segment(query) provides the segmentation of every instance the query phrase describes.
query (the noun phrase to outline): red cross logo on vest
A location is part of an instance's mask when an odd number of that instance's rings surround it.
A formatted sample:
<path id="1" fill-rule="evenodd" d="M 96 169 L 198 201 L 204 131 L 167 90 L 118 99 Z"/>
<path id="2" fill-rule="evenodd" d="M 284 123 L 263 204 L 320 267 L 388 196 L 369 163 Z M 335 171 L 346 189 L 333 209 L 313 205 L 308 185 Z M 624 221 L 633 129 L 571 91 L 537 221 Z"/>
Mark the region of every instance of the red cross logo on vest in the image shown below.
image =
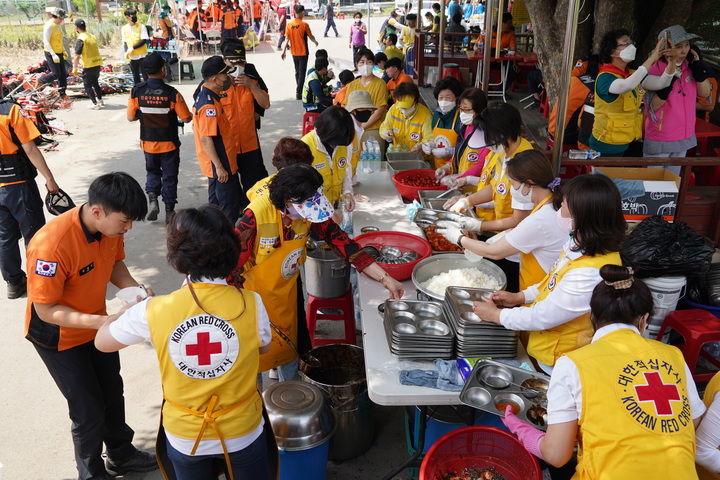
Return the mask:
<path id="1" fill-rule="evenodd" d="M 214 354 L 222 353 L 222 343 L 218 342 L 210 342 L 210 334 L 207 332 L 198 332 L 197 337 L 197 344 L 191 345 L 186 345 L 186 354 L 196 356 L 198 357 L 198 365 L 207 365 L 211 364 L 211 355 Z"/>
<path id="2" fill-rule="evenodd" d="M 441 140 L 436 143 L 436 148 L 445 148 L 446 146 L 446 144 Z"/>
<path id="3" fill-rule="evenodd" d="M 681 401 L 681 399 L 677 386 L 671 383 L 667 384 L 663 383 L 662 379 L 659 372 L 643 372 L 647 385 L 634 386 L 638 402 L 653 402 L 657 415 L 673 415 L 671 401 Z"/>

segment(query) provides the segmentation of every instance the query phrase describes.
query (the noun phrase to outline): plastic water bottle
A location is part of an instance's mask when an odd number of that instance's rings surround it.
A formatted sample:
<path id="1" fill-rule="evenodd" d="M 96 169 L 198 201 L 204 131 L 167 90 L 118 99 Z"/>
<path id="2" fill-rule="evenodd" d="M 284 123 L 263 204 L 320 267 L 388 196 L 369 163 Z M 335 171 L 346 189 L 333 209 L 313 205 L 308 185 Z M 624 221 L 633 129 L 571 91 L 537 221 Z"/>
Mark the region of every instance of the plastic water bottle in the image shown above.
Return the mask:
<path id="1" fill-rule="evenodd" d="M 353 224 L 353 219 L 352 212 L 346 210 L 345 205 L 344 201 L 341 206 L 343 215 L 342 216 L 342 221 L 339 227 L 352 238 L 354 233 Z"/>
<path id="2" fill-rule="evenodd" d="M 571 149 L 568 155 L 570 159 L 594 159 L 601 156 L 601 153 L 593 150 L 583 150 Z"/>

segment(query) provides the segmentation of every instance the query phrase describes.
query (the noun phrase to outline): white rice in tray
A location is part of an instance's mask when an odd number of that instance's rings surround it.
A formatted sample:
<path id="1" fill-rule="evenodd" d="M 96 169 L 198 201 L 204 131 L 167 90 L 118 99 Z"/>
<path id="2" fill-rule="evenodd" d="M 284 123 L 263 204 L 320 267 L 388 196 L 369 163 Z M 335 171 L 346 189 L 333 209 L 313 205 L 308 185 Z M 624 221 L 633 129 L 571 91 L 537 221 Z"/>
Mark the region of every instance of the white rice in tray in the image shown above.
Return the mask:
<path id="1" fill-rule="evenodd" d="M 497 290 L 501 287 L 497 279 L 484 273 L 476 268 L 463 268 L 461 269 L 454 269 L 434 276 L 425 282 L 420 283 L 423 287 L 438 295 L 444 295 L 448 286 L 456 286 L 478 288 Z"/>

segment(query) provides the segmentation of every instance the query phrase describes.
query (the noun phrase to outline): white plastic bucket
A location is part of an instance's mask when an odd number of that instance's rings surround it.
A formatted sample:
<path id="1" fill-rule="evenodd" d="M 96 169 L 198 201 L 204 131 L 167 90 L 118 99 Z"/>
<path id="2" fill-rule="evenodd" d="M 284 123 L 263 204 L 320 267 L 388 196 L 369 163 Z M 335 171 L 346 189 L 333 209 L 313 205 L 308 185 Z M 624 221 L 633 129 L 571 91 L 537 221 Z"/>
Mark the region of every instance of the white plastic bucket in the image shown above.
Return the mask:
<path id="1" fill-rule="evenodd" d="M 671 311 L 675 310 L 679 300 L 685 294 L 684 289 L 686 285 L 686 277 L 680 276 L 669 276 L 667 277 L 661 277 L 647 278 L 643 280 L 650 290 L 653 298 L 654 306 L 654 311 L 652 316 L 647 321 L 649 331 L 651 326 L 657 335 L 664 322 L 665 318 Z"/>
<path id="2" fill-rule="evenodd" d="M 642 335 L 645 339 L 646 338 L 654 340 L 658 340 L 657 338 L 661 328 L 660 326 L 647 325 Z M 667 329 L 663 336 L 659 341 L 664 342 L 662 343 L 667 343 L 670 335 L 671 329 Z"/>

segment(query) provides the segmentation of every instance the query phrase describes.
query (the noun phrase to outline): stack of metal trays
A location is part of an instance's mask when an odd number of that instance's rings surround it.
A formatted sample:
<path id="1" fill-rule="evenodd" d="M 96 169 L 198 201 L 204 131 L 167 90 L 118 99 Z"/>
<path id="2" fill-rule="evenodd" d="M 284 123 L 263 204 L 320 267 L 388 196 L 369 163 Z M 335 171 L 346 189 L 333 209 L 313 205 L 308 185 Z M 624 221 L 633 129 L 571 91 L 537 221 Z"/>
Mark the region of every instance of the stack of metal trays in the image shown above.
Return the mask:
<path id="1" fill-rule="evenodd" d="M 463 287 L 449 287 L 446 289 L 444 306 L 446 315 L 456 336 L 456 353 L 458 357 L 516 358 L 517 352 L 518 332 L 507 329 L 501 325 L 484 322 L 473 312 L 473 301 L 480 301 L 485 296 L 490 296 L 492 290 Z"/>
<path id="2" fill-rule="evenodd" d="M 448 359 L 453 357 L 453 350 L 455 337 L 443 311 L 442 303 L 412 300 L 386 300 L 384 308 L 384 325 L 389 346 L 392 353 L 400 358 L 409 359 Z"/>

